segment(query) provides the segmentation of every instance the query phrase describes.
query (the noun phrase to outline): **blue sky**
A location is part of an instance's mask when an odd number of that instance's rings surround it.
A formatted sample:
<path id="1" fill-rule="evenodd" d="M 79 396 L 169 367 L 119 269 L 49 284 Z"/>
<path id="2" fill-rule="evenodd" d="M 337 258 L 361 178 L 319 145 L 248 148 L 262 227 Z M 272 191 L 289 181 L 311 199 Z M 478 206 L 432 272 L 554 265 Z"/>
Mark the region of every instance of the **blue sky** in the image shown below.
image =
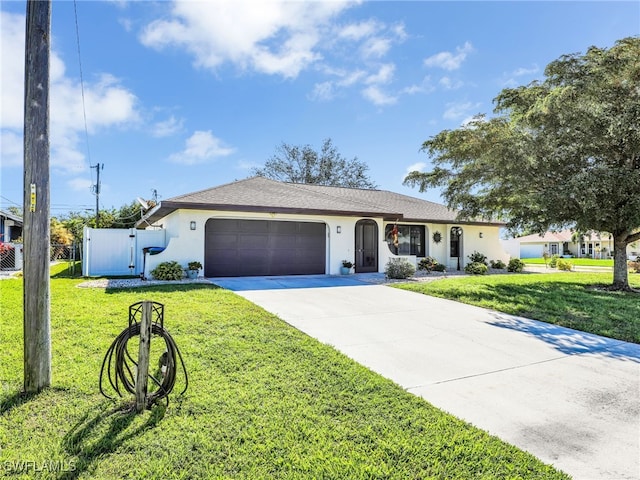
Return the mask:
<path id="1" fill-rule="evenodd" d="M 91 187 L 97 177 L 90 165 L 102 164 L 100 208 L 118 208 L 139 196 L 149 200 L 155 189 L 160 200 L 245 178 L 274 154 L 281 143 L 318 147 L 329 137 L 345 158 L 356 158 L 369 164 L 369 175 L 380 188 L 441 202 L 439 190 L 422 193 L 401 184 L 408 170 L 429 169 L 429 160 L 420 150 L 422 142 L 442 130 L 456 128 L 476 113 L 491 113 L 493 100 L 502 89 L 542 79 L 545 65 L 564 54 L 583 52 L 590 46 L 609 47 L 623 37 L 640 34 L 640 2 L 456 2 L 350 2 L 334 0 L 321 2 L 236 1 L 77 1 L 80 63 L 73 1 L 54 1 L 52 9 L 51 104 L 51 213 L 55 216 L 96 206 Z M 2 1 L 0 30 L 1 84 L 1 177 L 0 208 L 23 203 L 22 135 L 25 1 Z M 83 73 L 87 133 L 85 128 L 80 77 Z"/>

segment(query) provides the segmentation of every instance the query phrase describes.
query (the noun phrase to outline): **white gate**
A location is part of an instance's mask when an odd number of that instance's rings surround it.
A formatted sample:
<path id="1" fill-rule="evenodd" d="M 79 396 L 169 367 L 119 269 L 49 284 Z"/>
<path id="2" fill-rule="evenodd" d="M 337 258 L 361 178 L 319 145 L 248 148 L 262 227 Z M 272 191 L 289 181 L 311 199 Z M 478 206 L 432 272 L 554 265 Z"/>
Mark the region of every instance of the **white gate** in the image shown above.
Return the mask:
<path id="1" fill-rule="evenodd" d="M 142 272 L 144 259 L 143 248 L 148 247 L 166 247 L 165 230 L 109 229 L 95 229 L 85 227 L 83 243 L 84 249 L 82 271 L 84 276 L 117 276 L 138 275 Z"/>

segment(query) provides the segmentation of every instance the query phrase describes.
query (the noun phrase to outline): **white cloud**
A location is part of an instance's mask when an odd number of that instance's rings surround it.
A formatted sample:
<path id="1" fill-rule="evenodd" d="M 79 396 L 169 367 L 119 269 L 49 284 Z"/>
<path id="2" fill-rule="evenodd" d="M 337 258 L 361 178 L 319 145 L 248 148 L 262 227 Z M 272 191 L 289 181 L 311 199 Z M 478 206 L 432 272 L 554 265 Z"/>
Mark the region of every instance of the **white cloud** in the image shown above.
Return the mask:
<path id="1" fill-rule="evenodd" d="M 386 55 L 389 51 L 391 49 L 392 43 L 390 39 L 377 37 L 366 40 L 361 49 L 362 54 L 366 58 L 380 58 Z"/>
<path id="2" fill-rule="evenodd" d="M 253 161 L 241 160 L 237 163 L 237 169 L 248 171 L 252 170 L 256 168 L 260 168 L 264 166 L 263 165 Z"/>
<path id="3" fill-rule="evenodd" d="M 451 79 L 450 77 L 445 76 L 440 79 L 438 83 L 444 88 L 448 90 L 458 89 L 462 87 L 464 84 L 462 81 L 458 80 Z"/>
<path id="4" fill-rule="evenodd" d="M 352 86 L 358 83 L 366 77 L 366 71 L 362 70 L 354 70 L 356 71 L 349 72 L 343 75 L 341 79 L 337 82 L 339 86 L 346 87 Z"/>
<path id="5" fill-rule="evenodd" d="M 334 82 L 328 81 L 315 84 L 313 90 L 309 96 L 310 100 L 324 101 L 328 101 L 333 99 L 335 95 L 335 86 Z"/>
<path id="6" fill-rule="evenodd" d="M 419 93 L 430 93 L 435 90 L 435 86 L 431 82 L 430 76 L 426 76 L 420 84 L 416 84 L 405 87 L 401 92 L 411 95 Z"/>
<path id="7" fill-rule="evenodd" d="M 539 68 L 536 64 L 534 67 L 530 68 L 522 68 L 522 67 L 515 70 L 511 75 L 518 76 L 531 75 L 535 74 L 539 72 Z"/>
<path id="8" fill-rule="evenodd" d="M 406 169 L 404 177 L 412 172 L 417 171 L 422 172 L 427 165 L 425 162 L 418 162 L 408 166 Z"/>
<path id="9" fill-rule="evenodd" d="M 1 154 L 3 166 L 22 165 L 22 146 L 17 147 L 17 138 L 22 144 L 24 87 L 24 31 L 25 19 L 24 15 L 0 11 L 0 40 L 3 52 L 1 56 L 2 79 L 0 91 L 0 109 L 3 146 Z M 84 117 L 81 86 L 78 82 L 66 76 L 64 63 L 54 49 L 50 52 L 50 128 L 51 166 L 64 172 L 77 172 L 86 168 L 84 154 L 80 151 L 84 148 Z M 105 73 L 93 83 L 85 81 L 84 92 L 85 107 L 87 122 L 87 129 L 91 134 L 101 128 L 129 124 L 139 120 L 136 96 L 119 84 L 119 80 Z"/>
<path id="10" fill-rule="evenodd" d="M 337 97 L 343 89 L 362 83 L 373 83 L 372 76 L 367 78 L 367 72 L 363 70 L 348 71 L 331 69 L 325 69 L 324 73 L 328 73 L 339 78 L 335 80 L 326 81 L 315 84 L 313 90 L 308 96 L 309 99 L 319 101 L 329 101 Z"/>
<path id="11" fill-rule="evenodd" d="M 119 20 L 118 18 L 118 23 L 122 26 L 125 31 L 129 33 L 132 32 L 133 28 L 133 22 L 131 19 L 127 18 L 120 18 Z"/>
<path id="12" fill-rule="evenodd" d="M 459 120 L 466 117 L 471 117 L 473 110 L 478 109 L 481 105 L 480 103 L 476 103 L 466 102 L 462 103 L 458 102 L 446 103 L 446 109 L 442 117 L 447 120 Z"/>
<path id="13" fill-rule="evenodd" d="M 175 48 L 187 52 L 193 59 L 194 66 L 216 72 L 228 65 L 243 70 L 295 79 L 302 71 L 312 68 L 326 76 L 316 82 L 307 97 L 312 100 L 327 101 L 340 96 L 343 90 L 359 86 L 374 86 L 392 81 L 394 67 L 388 61 L 381 68 L 377 63 L 372 65 L 371 60 L 380 61 L 389 54 L 393 46 L 408 38 L 403 23 L 388 25 L 375 19 L 339 24 L 337 18 L 352 6 L 358 4 L 359 0 L 336 0 L 317 2 L 278 0 L 261 1 L 245 0 L 214 2 L 195 2 L 187 0 L 172 1 L 169 15 L 147 24 L 140 34 L 140 41 L 148 47 L 160 50 Z M 364 96 L 379 106 L 381 97 L 379 89 L 369 89 Z M 391 97 L 386 96 L 386 104 Z"/>
<path id="14" fill-rule="evenodd" d="M 121 86 L 118 79 L 108 74 L 102 74 L 95 83 L 85 81 L 84 88 L 84 107 L 86 112 L 87 126 L 90 133 L 94 133 L 99 128 L 139 121 L 139 115 L 136 109 L 137 100 L 135 95 Z M 52 120 L 60 123 L 70 130 L 84 130 L 84 119 L 81 86 L 68 78 L 62 78 L 52 84 L 51 113 Z"/>
<path id="15" fill-rule="evenodd" d="M 456 54 L 446 51 L 441 52 L 427 58 L 424 61 L 425 66 L 430 67 L 438 67 L 450 71 L 458 69 L 462 65 L 468 54 L 474 51 L 472 44 L 470 42 L 466 42 L 462 47 L 456 47 Z"/>
<path id="16" fill-rule="evenodd" d="M 318 50 L 318 45 L 324 31 L 333 17 L 350 6 L 353 2 L 343 1 L 319 2 L 291 2 L 274 0 L 261 2 L 242 0 L 223 2 L 196 2 L 185 0 L 178 0 L 173 3 L 172 13 L 168 19 L 157 20 L 147 25 L 140 37 L 143 44 L 159 50 L 171 46 L 183 48 L 193 55 L 195 65 L 202 68 L 215 70 L 226 63 L 231 63 L 242 69 L 252 69 L 263 73 L 280 75 L 286 78 L 295 78 L 300 72 L 322 57 Z"/>
<path id="17" fill-rule="evenodd" d="M 219 157 L 227 156 L 233 153 L 236 149 L 225 146 L 222 141 L 213 135 L 211 131 L 196 131 L 191 137 L 187 139 L 185 147 L 183 151 L 173 154 L 169 158 L 170 161 L 186 165 L 192 165 L 204 163 Z"/>
<path id="18" fill-rule="evenodd" d="M 399 23 L 392 26 L 391 30 L 395 36 L 399 41 L 404 41 L 408 36 L 405 30 L 405 28 L 404 24 L 400 23 Z"/>
<path id="19" fill-rule="evenodd" d="M 509 87 L 513 88 L 523 83 L 517 79 L 520 77 L 525 77 L 534 75 L 539 72 L 539 66 L 535 65 L 530 68 L 526 68 L 522 67 L 518 68 L 512 72 L 504 74 L 503 79 L 501 83 L 504 87 Z"/>
<path id="20" fill-rule="evenodd" d="M 468 125 L 476 119 L 475 114 L 473 115 L 468 116 L 465 118 L 460 122 L 461 126 L 466 126 Z"/>
<path id="21" fill-rule="evenodd" d="M 67 185 L 71 190 L 80 192 L 90 190 L 94 183 L 90 179 L 84 178 L 72 178 L 66 182 Z"/>
<path id="22" fill-rule="evenodd" d="M 23 162 L 23 139 L 22 135 L 19 135 L 12 131 L 3 128 L 0 134 L 0 156 L 2 160 L 2 165 L 7 167 L 12 166 L 21 166 Z"/>
<path id="23" fill-rule="evenodd" d="M 338 33 L 339 37 L 351 40 L 358 41 L 373 35 L 381 28 L 380 24 L 374 20 L 368 20 L 358 23 L 350 24 L 340 29 Z"/>
<path id="24" fill-rule="evenodd" d="M 363 97 L 372 102 L 374 105 L 379 106 L 391 105 L 397 103 L 397 97 L 384 93 L 379 87 L 375 85 L 371 85 L 362 91 Z"/>
<path id="25" fill-rule="evenodd" d="M 367 77 L 365 83 L 370 85 L 375 84 L 386 84 L 390 83 L 393 79 L 395 70 L 395 64 L 384 64 L 379 67 L 377 72 Z"/>
<path id="26" fill-rule="evenodd" d="M 183 127 L 184 121 L 183 119 L 176 119 L 173 115 L 164 121 L 158 122 L 153 125 L 151 135 L 157 138 L 167 137 L 172 135 L 181 131 Z"/>
<path id="27" fill-rule="evenodd" d="M 0 43 L 2 47 L 2 55 L 0 55 L 2 82 L 0 82 L 1 102 L 0 108 L 2 129 L 11 128 L 21 129 L 23 125 L 24 67 L 24 40 L 25 16 L 0 11 Z"/>

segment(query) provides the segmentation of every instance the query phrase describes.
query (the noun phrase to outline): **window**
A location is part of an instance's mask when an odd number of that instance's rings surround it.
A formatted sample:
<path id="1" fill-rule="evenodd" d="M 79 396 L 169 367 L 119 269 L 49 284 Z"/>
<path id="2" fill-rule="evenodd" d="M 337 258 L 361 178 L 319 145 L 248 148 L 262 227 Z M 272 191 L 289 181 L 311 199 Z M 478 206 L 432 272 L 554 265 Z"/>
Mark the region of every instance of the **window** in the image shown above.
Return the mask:
<path id="1" fill-rule="evenodd" d="M 420 225 L 397 225 L 398 233 L 398 246 L 394 246 L 393 232 L 394 224 L 388 224 L 385 228 L 385 236 L 387 244 L 391 252 L 397 255 L 414 255 L 420 257 L 425 257 L 425 227 Z"/>

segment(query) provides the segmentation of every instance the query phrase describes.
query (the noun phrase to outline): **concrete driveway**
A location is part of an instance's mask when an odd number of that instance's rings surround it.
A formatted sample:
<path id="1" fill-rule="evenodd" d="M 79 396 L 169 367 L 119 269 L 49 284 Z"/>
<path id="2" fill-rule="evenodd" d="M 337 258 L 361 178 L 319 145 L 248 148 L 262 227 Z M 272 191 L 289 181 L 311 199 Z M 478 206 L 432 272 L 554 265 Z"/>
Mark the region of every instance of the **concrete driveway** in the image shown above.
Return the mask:
<path id="1" fill-rule="evenodd" d="M 604 338 L 454 302 L 400 290 L 385 285 L 321 286 L 306 289 L 302 279 L 299 288 L 257 289 L 233 288 L 239 294 L 278 316 L 303 332 L 338 349 L 353 359 L 388 378 L 433 404 L 529 452 L 578 479 L 640 479 L 640 346 Z"/>

